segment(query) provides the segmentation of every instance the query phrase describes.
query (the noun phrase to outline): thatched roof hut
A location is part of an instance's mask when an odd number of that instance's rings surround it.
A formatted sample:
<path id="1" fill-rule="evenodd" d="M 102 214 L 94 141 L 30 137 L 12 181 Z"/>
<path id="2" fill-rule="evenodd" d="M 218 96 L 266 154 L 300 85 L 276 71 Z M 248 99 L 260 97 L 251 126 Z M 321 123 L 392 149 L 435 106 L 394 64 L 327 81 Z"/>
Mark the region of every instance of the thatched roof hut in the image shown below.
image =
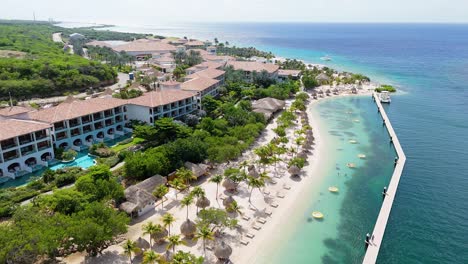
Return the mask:
<path id="1" fill-rule="evenodd" d="M 193 222 L 189 219 L 187 219 L 187 220 L 183 222 L 180 228 L 181 233 L 186 237 L 190 238 L 193 237 L 196 232 L 196 226 L 194 222 Z"/>
<path id="2" fill-rule="evenodd" d="M 204 208 L 203 209 L 209 206 L 210 206 L 210 202 L 208 198 L 205 196 L 201 196 L 203 197 L 198 198 L 196 202 L 196 206 L 200 208 Z"/>
<path id="3" fill-rule="evenodd" d="M 194 175 L 198 178 L 205 175 L 209 172 L 209 166 L 204 164 L 196 164 L 189 162 L 185 162 L 184 165 L 187 169 L 192 171 Z"/>
<path id="4" fill-rule="evenodd" d="M 337 95 L 338 95 L 338 91 L 339 93 L 338 89 L 334 88 L 333 91 L 334 94 Z"/>
<path id="5" fill-rule="evenodd" d="M 233 203 L 236 201 L 234 199 L 231 195 L 229 196 L 223 201 L 223 205 L 227 208 Z"/>
<path id="6" fill-rule="evenodd" d="M 307 159 L 308 156 L 307 153 L 306 153 L 302 151 L 303 152 L 301 152 L 296 156 L 303 159 Z"/>
<path id="7" fill-rule="evenodd" d="M 297 176 L 299 175 L 301 171 L 300 168 L 295 165 L 292 165 L 288 170 L 288 171 L 291 175 L 292 176 Z"/>
<path id="8" fill-rule="evenodd" d="M 319 82 L 324 83 L 322 82 L 327 82 L 331 79 L 324 73 L 319 73 L 321 74 L 317 75 L 315 79 Z"/>
<path id="9" fill-rule="evenodd" d="M 284 108 L 285 104 L 285 101 L 269 97 L 266 97 L 252 102 L 252 111 L 255 112 L 264 114 L 264 115 L 266 119 L 270 119 L 274 113 Z"/>
<path id="10" fill-rule="evenodd" d="M 221 243 L 217 245 L 214 251 L 214 255 L 220 260 L 228 260 L 230 256 L 232 253 L 232 248 L 227 244 L 223 241 Z"/>
<path id="11" fill-rule="evenodd" d="M 236 183 L 230 179 L 228 178 L 226 178 L 223 182 L 222 184 L 225 189 L 231 192 L 235 191 L 237 187 Z"/>
<path id="12" fill-rule="evenodd" d="M 156 199 L 152 194 L 153 190 L 160 185 L 166 184 L 167 180 L 163 177 L 159 175 L 155 175 L 137 184 L 131 186 L 126 189 L 124 193 L 125 194 L 126 202 L 122 203 L 119 208 L 123 211 L 132 216 L 136 216 L 145 213 L 154 203 Z"/>
<path id="13" fill-rule="evenodd" d="M 353 94 L 357 94 L 357 90 L 354 86 L 351 90 L 351 91 Z"/>

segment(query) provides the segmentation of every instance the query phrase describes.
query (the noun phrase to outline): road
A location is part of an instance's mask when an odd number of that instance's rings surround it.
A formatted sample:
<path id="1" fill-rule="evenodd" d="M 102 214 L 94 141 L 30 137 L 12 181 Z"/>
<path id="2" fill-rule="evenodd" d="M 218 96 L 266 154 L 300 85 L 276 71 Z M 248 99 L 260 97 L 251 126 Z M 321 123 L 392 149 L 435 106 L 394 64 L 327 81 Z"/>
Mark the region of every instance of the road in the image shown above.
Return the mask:
<path id="1" fill-rule="evenodd" d="M 61 36 L 62 33 L 60 32 L 56 32 L 58 33 L 53 33 L 52 36 L 54 42 L 64 43 Z"/>
<path id="2" fill-rule="evenodd" d="M 57 103 L 63 101 L 68 97 L 66 96 L 58 96 L 54 97 L 37 99 L 33 99 L 20 102 L 23 103 L 29 104 L 33 103 L 40 104 L 40 105 L 44 104 Z M 129 78 L 128 74 L 124 73 L 118 73 L 118 77 L 117 75 L 118 80 L 115 84 L 105 87 L 105 89 L 110 88 L 114 90 L 125 87 L 126 84 L 129 79 Z M 85 93 L 81 93 L 73 96 L 76 98 L 84 98 L 89 96 L 91 96 Z"/>

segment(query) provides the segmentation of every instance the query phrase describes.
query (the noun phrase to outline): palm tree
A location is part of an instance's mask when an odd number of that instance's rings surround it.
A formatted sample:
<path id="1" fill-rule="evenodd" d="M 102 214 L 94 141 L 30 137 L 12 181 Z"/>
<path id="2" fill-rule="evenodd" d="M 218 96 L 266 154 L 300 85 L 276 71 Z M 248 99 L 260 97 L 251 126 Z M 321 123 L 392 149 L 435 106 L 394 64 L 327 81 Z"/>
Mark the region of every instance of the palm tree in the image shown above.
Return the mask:
<path id="1" fill-rule="evenodd" d="M 214 240 L 214 234 L 207 225 L 202 225 L 204 226 L 199 227 L 196 234 L 194 238 L 194 240 L 202 239 L 203 241 L 203 247 L 205 255 L 206 255 L 206 240 Z"/>
<path id="2" fill-rule="evenodd" d="M 130 261 L 131 264 L 132 262 L 132 253 L 136 253 L 140 251 L 140 250 L 137 246 L 136 242 L 128 239 L 123 245 L 122 247 L 124 250 L 124 254 L 128 256 Z"/>
<path id="3" fill-rule="evenodd" d="M 161 199 L 161 203 L 162 209 L 164 208 L 163 204 L 165 195 L 169 192 L 169 188 L 167 186 L 163 185 L 158 185 L 160 186 L 156 187 L 153 193 L 154 196 Z"/>
<path id="4" fill-rule="evenodd" d="M 181 200 L 181 203 L 184 207 L 185 205 L 187 210 L 187 214 L 186 218 L 188 221 L 189 207 L 189 206 L 193 203 L 194 199 L 192 195 L 190 194 L 186 196 Z"/>
<path id="5" fill-rule="evenodd" d="M 188 187 L 189 185 L 190 180 L 192 180 L 196 179 L 196 177 L 192 171 L 185 168 L 186 167 L 182 167 L 178 169 L 177 168 L 175 176 L 185 182 L 185 183 Z"/>
<path id="6" fill-rule="evenodd" d="M 151 250 L 147 250 L 149 251 L 144 252 L 143 257 L 143 262 L 141 263 L 148 264 L 155 264 L 160 262 L 161 258 L 161 256 L 155 252 Z"/>
<path id="7" fill-rule="evenodd" d="M 259 177 L 259 178 L 250 177 L 249 175 L 248 180 L 247 184 L 251 189 L 249 197 L 249 203 L 251 200 L 251 196 L 254 188 L 258 188 L 259 189 L 264 186 L 265 186 L 265 181 Z"/>
<path id="8" fill-rule="evenodd" d="M 164 226 L 168 228 L 168 233 L 170 236 L 170 228 L 171 226 L 176 220 L 172 214 L 168 213 L 167 213 L 163 215 L 161 219 L 164 224 Z"/>
<path id="9" fill-rule="evenodd" d="M 218 192 L 219 186 L 223 179 L 223 176 L 219 174 L 217 175 L 213 175 L 215 176 L 211 177 L 209 181 L 215 183 L 216 183 L 217 186 L 216 191 L 216 201 L 218 198 Z"/>
<path id="10" fill-rule="evenodd" d="M 185 188 L 187 186 L 178 178 L 174 179 L 171 183 L 172 187 L 173 187 L 177 190 L 179 191 Z M 177 198 L 177 194 L 178 194 L 176 191 L 176 200 Z"/>
<path id="11" fill-rule="evenodd" d="M 175 247 L 181 245 L 185 245 L 186 243 L 185 241 L 181 240 L 180 235 L 173 235 L 168 237 L 168 242 L 167 249 L 168 249 L 172 248 L 173 252 L 174 254 L 175 252 Z"/>
<path id="12" fill-rule="evenodd" d="M 229 206 L 228 211 L 234 213 L 239 213 L 237 214 L 243 215 L 242 210 L 241 212 L 242 207 L 237 203 L 238 202 L 234 200 Z"/>
<path id="13" fill-rule="evenodd" d="M 192 195 L 198 198 L 203 197 L 205 196 L 205 192 L 203 188 L 199 186 L 197 186 L 191 191 L 191 195 Z M 199 208 L 197 204 L 196 203 L 197 211 L 197 216 L 198 214 L 198 210 Z"/>
<path id="14" fill-rule="evenodd" d="M 150 247 L 151 249 L 152 247 L 153 234 L 159 231 L 159 229 L 157 225 L 153 224 L 153 222 L 148 222 L 147 224 L 143 225 L 143 235 L 149 235 L 149 239 Z"/>

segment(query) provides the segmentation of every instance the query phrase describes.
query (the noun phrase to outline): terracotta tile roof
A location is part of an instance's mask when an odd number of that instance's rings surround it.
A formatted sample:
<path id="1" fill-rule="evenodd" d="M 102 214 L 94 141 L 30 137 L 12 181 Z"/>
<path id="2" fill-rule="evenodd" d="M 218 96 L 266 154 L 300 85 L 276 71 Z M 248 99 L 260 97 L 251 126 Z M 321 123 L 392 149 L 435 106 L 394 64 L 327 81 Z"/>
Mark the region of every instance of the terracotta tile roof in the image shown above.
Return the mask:
<path id="1" fill-rule="evenodd" d="M 174 51 L 176 50 L 175 46 L 163 42 L 159 40 L 140 39 L 129 43 L 113 47 L 113 49 L 117 51 L 136 52 L 159 52 L 163 51 L 167 52 L 170 51 Z"/>
<path id="2" fill-rule="evenodd" d="M 224 62 L 230 61 L 234 61 L 235 59 L 234 57 L 225 55 L 216 55 L 206 54 L 204 55 L 202 54 L 203 59 L 209 61 L 226 61 Z"/>
<path id="3" fill-rule="evenodd" d="M 202 91 L 220 82 L 217 80 L 209 78 L 202 77 L 198 77 L 193 79 L 192 79 L 181 84 L 181 88 L 184 90 L 193 91 Z"/>
<path id="4" fill-rule="evenodd" d="M 205 44 L 204 42 L 196 40 L 191 40 L 193 41 L 190 41 L 184 44 L 184 45 L 189 46 L 204 46 Z"/>
<path id="5" fill-rule="evenodd" d="M 106 47 L 110 48 L 114 47 L 110 44 L 103 41 L 92 41 L 85 44 L 85 45 L 89 46 L 93 46 Z"/>
<path id="6" fill-rule="evenodd" d="M 224 63 L 211 61 L 206 61 L 199 64 L 199 65 L 203 67 L 218 69 L 224 66 Z"/>
<path id="7" fill-rule="evenodd" d="M 181 84 L 181 83 L 174 80 L 168 80 L 170 81 L 161 82 L 160 84 L 163 86 L 177 86 Z"/>
<path id="8" fill-rule="evenodd" d="M 51 125 L 44 123 L 34 121 L 13 119 L 6 119 L 4 120 L 0 120 L 0 140 L 4 140 L 12 138 L 18 136 L 23 135 L 37 131 L 43 130 L 51 127 Z"/>
<path id="9" fill-rule="evenodd" d="M 207 68 L 207 69 L 199 71 L 189 75 L 185 76 L 185 78 L 190 79 L 196 78 L 199 77 L 203 77 L 213 79 L 215 79 L 225 74 L 225 71 L 220 70 L 213 68 Z"/>
<path id="10" fill-rule="evenodd" d="M 290 76 L 288 75 L 294 76 L 298 76 L 301 72 L 301 70 L 291 70 L 279 69 L 278 71 L 278 75 L 283 76 Z"/>
<path id="11" fill-rule="evenodd" d="M 28 113 L 29 119 L 41 121 L 51 124 L 57 122 L 75 118 L 114 108 L 120 106 L 124 105 L 126 101 L 124 100 L 113 98 L 94 98 L 87 100 L 76 100 L 70 101 L 68 100 L 54 107 L 44 109 Z"/>
<path id="12" fill-rule="evenodd" d="M 251 72 L 255 71 L 258 72 L 265 70 L 269 73 L 273 73 L 279 69 L 279 66 L 274 64 L 268 63 L 264 63 L 249 61 L 230 61 L 226 63 L 229 66 L 233 66 L 235 70 L 241 70 Z"/>
<path id="13" fill-rule="evenodd" d="M 142 106 L 151 107 L 161 106 L 175 102 L 192 97 L 196 94 L 190 91 L 176 90 L 166 90 L 162 89 L 164 90 L 159 90 L 146 93 L 139 97 L 127 100 L 128 104 L 138 105 Z"/>
<path id="14" fill-rule="evenodd" d="M 5 116 L 5 117 L 17 115 L 22 114 L 29 112 L 34 111 L 34 109 L 29 107 L 19 106 L 14 106 L 12 107 L 8 107 L 0 109 L 0 116 Z"/>

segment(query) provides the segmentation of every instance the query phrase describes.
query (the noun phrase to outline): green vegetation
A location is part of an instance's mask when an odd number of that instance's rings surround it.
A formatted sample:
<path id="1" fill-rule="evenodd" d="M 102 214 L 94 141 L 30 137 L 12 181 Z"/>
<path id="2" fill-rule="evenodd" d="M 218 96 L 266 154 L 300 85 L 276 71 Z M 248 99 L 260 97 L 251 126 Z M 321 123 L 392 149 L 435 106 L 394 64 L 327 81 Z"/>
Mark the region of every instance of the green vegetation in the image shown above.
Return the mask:
<path id="1" fill-rule="evenodd" d="M 125 150 L 131 147 L 142 143 L 146 141 L 143 138 L 135 137 L 127 140 L 123 141 L 112 147 L 110 148 L 115 152 L 119 152 L 123 150 Z"/>
<path id="2" fill-rule="evenodd" d="M 282 62 L 278 62 L 278 66 L 279 65 L 281 69 L 296 70 L 306 70 L 306 66 L 302 61 L 294 59 L 286 59 L 286 60 Z"/>
<path id="3" fill-rule="evenodd" d="M 105 47 L 88 45 L 84 45 L 88 50 L 88 55 L 91 59 L 99 61 L 103 61 L 107 64 L 116 67 L 117 70 L 123 72 L 130 72 L 132 68 L 128 69 L 128 63 L 132 63 L 135 59 L 135 57 L 130 55 L 125 52 L 116 52 L 109 47 Z"/>
<path id="4" fill-rule="evenodd" d="M 72 55 L 63 51 L 62 44 L 54 43 L 51 37 L 52 33 L 56 31 L 56 28 L 49 25 L 37 24 L 0 24 L 0 49 L 18 51 L 26 53 L 25 58 L 0 58 L 0 98 L 7 99 L 10 92 L 14 98 L 25 99 L 33 97 L 41 97 L 64 94 L 66 92 L 82 91 L 91 87 L 97 87 L 114 83 L 116 78 L 116 72 L 110 67 L 98 62 L 87 60 L 77 55 Z"/>
<path id="5" fill-rule="evenodd" d="M 116 204 L 123 196 L 123 187 L 112 177 L 108 167 L 102 166 L 97 166 L 90 169 L 88 173 L 79 177 L 75 187 L 55 191 L 53 194 L 40 196 L 30 204 L 17 209 L 8 225 L 0 225 L 0 263 L 32 263 L 45 256 L 51 260 L 70 253 L 75 249 L 87 252 L 92 255 L 97 255 L 112 242 L 115 236 L 126 232 L 129 219 L 125 214 L 117 211 L 109 206 L 109 200 Z"/>
<path id="6" fill-rule="evenodd" d="M 380 93 L 380 92 L 384 91 L 393 92 L 391 93 L 396 92 L 396 89 L 391 85 L 381 85 L 381 86 L 375 89 L 375 91 Z"/>
<path id="7" fill-rule="evenodd" d="M 217 51 L 218 55 L 227 55 L 245 58 L 250 58 L 255 56 L 258 57 L 263 57 L 269 59 L 273 58 L 274 54 L 270 52 L 261 51 L 253 47 L 238 47 L 234 46 L 230 47 L 223 44 L 223 43 L 219 43 L 217 47 Z"/>
<path id="8" fill-rule="evenodd" d="M 77 28 L 65 28 L 53 26 L 49 26 L 55 29 L 55 32 L 62 32 L 63 37 L 68 38 L 70 34 L 77 33 L 82 34 L 88 39 L 96 40 L 101 41 L 108 40 L 112 40 L 131 41 L 135 39 L 139 39 L 154 36 L 150 34 L 128 33 L 105 30 L 95 30 L 99 27 Z M 158 36 L 157 36 L 157 38 L 163 38 Z"/>
<path id="9" fill-rule="evenodd" d="M 144 94 L 143 93 L 141 90 L 135 89 L 122 89 L 119 93 L 113 94 L 114 99 L 115 98 L 126 99 L 130 99 L 138 97 Z"/>
<path id="10" fill-rule="evenodd" d="M 70 149 L 68 150 L 63 152 L 61 156 L 61 159 L 66 162 L 68 161 L 72 161 L 76 157 L 78 153 L 72 149 Z"/>

